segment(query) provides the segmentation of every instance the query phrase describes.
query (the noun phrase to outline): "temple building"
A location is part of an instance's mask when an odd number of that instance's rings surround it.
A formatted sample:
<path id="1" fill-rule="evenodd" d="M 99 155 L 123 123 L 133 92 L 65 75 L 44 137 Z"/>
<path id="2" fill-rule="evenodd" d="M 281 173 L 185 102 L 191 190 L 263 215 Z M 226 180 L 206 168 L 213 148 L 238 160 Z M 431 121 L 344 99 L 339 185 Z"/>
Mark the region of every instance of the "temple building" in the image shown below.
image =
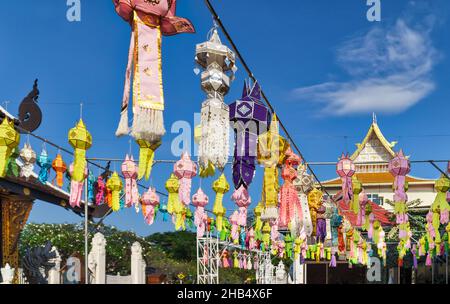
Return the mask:
<path id="1" fill-rule="evenodd" d="M 372 123 L 364 139 L 361 143 L 356 144 L 357 148 L 350 158 L 354 161 L 356 169 L 356 176 L 362 184 L 364 189 L 368 196 L 369 200 L 389 211 L 393 210 L 392 206 L 386 203 L 386 200 L 393 201 L 393 194 L 392 185 L 395 179 L 390 173 L 388 169 L 388 163 L 395 155 L 394 148 L 398 142 L 390 142 L 386 139 L 378 126 L 376 117 L 374 113 Z M 422 202 L 417 208 L 424 209 L 428 209 L 436 196 L 436 192 L 434 188 L 435 180 L 416 177 L 409 175 L 405 176 L 409 186 L 407 193 L 409 201 L 420 199 Z M 337 178 L 322 182 L 323 185 L 331 195 L 337 194 L 341 189 L 341 178 Z"/>

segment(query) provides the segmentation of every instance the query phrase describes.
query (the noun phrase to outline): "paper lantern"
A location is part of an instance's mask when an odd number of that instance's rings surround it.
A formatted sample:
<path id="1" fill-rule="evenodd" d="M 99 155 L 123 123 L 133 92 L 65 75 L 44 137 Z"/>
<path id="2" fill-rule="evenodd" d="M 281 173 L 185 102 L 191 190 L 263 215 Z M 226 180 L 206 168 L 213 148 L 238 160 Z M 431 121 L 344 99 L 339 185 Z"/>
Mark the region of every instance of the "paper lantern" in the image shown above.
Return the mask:
<path id="1" fill-rule="evenodd" d="M 362 189 L 362 184 L 354 174 L 351 179 L 352 194 L 351 198 L 350 209 L 350 211 L 351 209 L 356 216 L 358 214 L 360 210 L 359 195 L 361 193 Z"/>
<path id="2" fill-rule="evenodd" d="M 73 181 L 80 182 L 84 179 L 84 172 L 87 164 L 86 159 L 86 151 L 91 147 L 92 143 L 92 139 L 91 135 L 86 128 L 84 123 L 81 118 L 76 126 L 69 131 L 68 137 L 70 145 L 75 149 L 74 154 L 74 169 L 71 177 Z"/>
<path id="3" fill-rule="evenodd" d="M 234 211 L 229 220 L 231 225 L 231 237 L 233 241 L 234 244 L 238 244 L 239 242 L 239 215 L 238 211 Z"/>
<path id="4" fill-rule="evenodd" d="M 187 207 L 190 203 L 190 198 L 191 186 L 192 178 L 196 176 L 197 172 L 197 166 L 191 159 L 188 153 L 184 152 L 182 155 L 181 159 L 174 164 L 174 173 L 178 178 L 180 182 L 179 195 L 181 202 Z"/>
<path id="5" fill-rule="evenodd" d="M 84 174 L 82 179 L 80 183 L 72 178 L 74 170 L 74 164 L 72 163 L 69 167 L 69 173 L 71 178 L 70 181 L 70 192 L 69 203 L 73 209 L 75 207 L 80 207 L 81 199 L 82 201 L 82 196 L 84 181 L 88 175 L 88 170 L 86 166 L 84 169 Z"/>
<path id="6" fill-rule="evenodd" d="M 235 138 L 234 156 L 233 165 L 233 182 L 236 190 L 243 184 L 246 189 L 250 185 L 253 179 L 255 171 L 255 163 L 257 152 L 257 140 L 259 135 L 267 131 L 270 120 L 270 116 L 267 107 L 260 102 L 261 98 L 261 88 L 256 81 L 250 90 L 245 82 L 244 87 L 244 91 L 241 99 L 234 102 L 229 106 L 230 110 L 230 119 L 233 123 Z"/>
<path id="7" fill-rule="evenodd" d="M 349 154 L 345 155 L 343 153 L 337 164 L 336 169 L 337 174 L 338 174 L 342 181 L 342 191 L 343 199 L 344 203 L 348 203 L 350 200 L 352 196 L 352 186 L 351 177 L 354 175 L 355 171 L 355 166 L 353 162 L 348 155 Z"/>
<path id="8" fill-rule="evenodd" d="M 206 226 L 208 218 L 204 208 L 209 203 L 209 199 L 207 195 L 199 188 L 197 192 L 193 195 L 192 199 L 192 203 L 195 208 L 196 206 L 196 210 L 194 216 L 194 223 L 197 228 L 197 237 L 202 237 L 205 233 Z"/>
<path id="9" fill-rule="evenodd" d="M 359 226 L 363 226 L 365 222 L 365 218 L 366 208 L 367 205 L 371 205 L 369 203 L 368 197 L 363 188 L 362 190 L 358 195 L 359 205 L 359 211 L 357 215 L 357 221 L 356 225 Z"/>
<path id="10" fill-rule="evenodd" d="M 60 153 L 58 153 L 56 157 L 53 161 L 52 163 L 52 167 L 56 174 L 56 183 L 59 187 L 63 187 L 64 182 L 63 177 L 67 169 L 67 166 L 62 157 Z"/>
<path id="11" fill-rule="evenodd" d="M 121 165 L 121 170 L 125 180 L 125 206 L 128 208 L 135 205 L 139 202 L 139 193 L 137 183 L 138 169 L 132 155 L 131 157 L 127 154 L 124 161 Z"/>
<path id="12" fill-rule="evenodd" d="M 216 167 L 222 171 L 228 161 L 229 141 L 229 108 L 224 102 L 224 96 L 228 93 L 231 81 L 234 79 L 234 73 L 237 69 L 235 66 L 235 55 L 229 48 L 222 44 L 216 28 L 214 28 L 208 41 L 196 45 L 196 61 L 199 66 L 204 69 L 201 75 L 201 87 L 208 97 L 202 104 L 201 115 L 201 128 L 199 144 L 199 162 L 202 173 L 207 168 Z M 212 170 L 207 170 L 209 176 Z"/>
<path id="13" fill-rule="evenodd" d="M 440 213 L 440 224 L 445 225 L 449 222 L 449 214 L 450 208 L 449 204 L 447 200 L 447 194 L 450 188 L 450 180 L 446 176 L 442 174 L 440 178 L 435 182 L 435 187 L 437 194 L 435 199 L 432 205 L 432 209 L 438 209 Z"/>
<path id="14" fill-rule="evenodd" d="M 25 143 L 24 147 L 20 150 L 20 157 L 23 163 L 21 170 L 20 176 L 28 179 L 31 175 L 33 173 L 34 165 L 36 161 L 36 154 L 28 143 Z"/>
<path id="15" fill-rule="evenodd" d="M 258 162 L 263 165 L 264 169 L 263 183 L 262 200 L 265 205 L 265 208 L 262 217 L 265 220 L 273 220 L 278 218 L 278 194 L 280 186 L 279 185 L 278 170 L 277 166 L 283 164 L 287 148 L 288 149 L 289 145 L 283 137 L 279 135 L 279 128 L 277 115 L 273 114 L 270 126 L 268 131 L 258 136 Z"/>
<path id="16" fill-rule="evenodd" d="M 338 247 L 339 243 L 339 228 L 343 222 L 343 218 L 339 213 L 337 206 L 334 206 L 332 216 L 330 222 L 331 226 L 332 240 L 332 246 L 334 247 Z"/>
<path id="17" fill-rule="evenodd" d="M 309 208 L 307 195 L 313 188 L 314 183 L 312 177 L 307 172 L 306 164 L 299 164 L 297 171 L 297 178 L 292 182 L 297 191 L 297 195 L 299 200 L 302 212 L 302 227 L 305 232 L 307 236 L 311 236 L 313 232 L 313 226 L 310 212 Z"/>
<path id="18" fill-rule="evenodd" d="M 261 233 L 261 231 L 263 223 L 261 217 L 264 207 L 263 203 L 261 202 L 260 201 L 254 209 L 255 221 L 255 231 L 257 235 Z"/>
<path id="19" fill-rule="evenodd" d="M 104 203 L 106 188 L 106 184 L 102 176 L 100 174 L 97 179 L 96 186 L 95 184 L 96 196 L 95 201 L 96 205 L 100 205 Z"/>
<path id="20" fill-rule="evenodd" d="M 133 102 L 133 122 L 131 134 L 136 140 L 143 140 L 153 143 L 158 142 L 165 133 L 163 118 L 164 102 L 162 79 L 161 35 L 174 35 L 180 33 L 191 33 L 195 31 L 191 23 L 187 19 L 175 17 L 176 0 L 161 0 L 157 1 L 139 0 L 113 0 L 117 14 L 131 25 L 132 31 L 122 104 L 120 124 L 116 132 L 116 136 L 127 135 L 129 131 L 128 124 L 128 109 L 130 90 L 132 86 Z M 133 85 L 131 86 L 131 74 L 133 70 Z"/>
<path id="21" fill-rule="evenodd" d="M 117 173 L 118 172 L 114 172 L 110 178 L 108 180 L 106 184 L 107 190 L 108 188 L 111 192 L 112 197 L 111 198 L 111 203 L 112 207 L 111 207 L 114 212 L 116 212 L 120 210 L 120 192 L 123 188 L 123 184 Z"/>
<path id="22" fill-rule="evenodd" d="M 213 213 L 216 217 L 216 228 L 218 232 L 222 232 L 223 222 L 223 218 L 226 214 L 226 210 L 223 206 L 223 198 L 224 194 L 228 192 L 230 187 L 228 183 L 224 174 L 222 174 L 217 180 L 213 182 L 213 186 L 212 187 L 215 192 L 216 192 L 216 196 L 213 208 Z"/>
<path id="23" fill-rule="evenodd" d="M 19 177 L 20 172 L 20 168 L 18 164 L 17 163 L 17 159 L 20 155 L 19 156 L 20 152 L 17 146 L 13 149 L 13 150 L 11 154 L 8 159 L 7 163 L 7 167 L 6 174 L 10 176 Z"/>
<path id="24" fill-rule="evenodd" d="M 168 192 L 169 193 L 168 198 L 167 210 L 170 215 L 174 214 L 174 210 L 176 205 L 178 205 L 179 199 L 178 190 L 179 192 L 179 181 L 177 177 L 172 173 L 169 179 L 165 182 L 165 187 Z"/>
<path id="25" fill-rule="evenodd" d="M 5 117 L 0 125 L 0 177 L 6 177 L 7 162 L 14 150 L 20 143 L 20 134 L 15 130 L 14 125 L 14 121 L 9 122 L 9 118 Z"/>
<path id="26" fill-rule="evenodd" d="M 52 161 L 48 156 L 47 152 L 44 148 L 41 152 L 41 153 L 37 159 L 37 163 L 40 168 L 39 174 L 38 175 L 38 179 L 41 183 L 46 184 L 47 181 L 49 176 L 50 170 L 52 166 Z"/>
<path id="27" fill-rule="evenodd" d="M 326 214 L 325 216 L 326 210 L 324 204 L 323 204 L 318 208 L 316 216 L 316 240 L 321 243 L 325 243 L 326 233 Z"/>
<path id="28" fill-rule="evenodd" d="M 89 203 L 93 203 L 95 200 L 95 196 L 94 191 L 95 193 L 95 187 L 94 185 L 96 181 L 96 179 L 91 170 L 89 170 L 87 178 L 88 188 L 87 186 L 88 194 L 88 201 Z"/>
<path id="29" fill-rule="evenodd" d="M 282 176 L 284 183 L 280 189 L 279 198 L 280 203 L 279 208 L 280 213 L 279 218 L 278 224 L 280 228 L 284 229 L 288 228 L 289 224 L 294 221 L 296 223 L 295 226 L 299 226 L 298 222 L 299 223 L 302 217 L 302 210 L 300 206 L 300 203 L 297 192 L 292 182 L 297 178 L 297 172 L 295 167 L 299 165 L 301 161 L 300 157 L 295 154 L 289 147 L 286 153 L 286 157 L 285 164 L 282 171 Z"/>
<path id="30" fill-rule="evenodd" d="M 161 141 L 150 141 L 141 139 L 137 139 L 136 141 L 140 148 L 139 153 L 139 164 L 138 179 L 141 179 L 145 177 L 146 181 L 150 178 L 151 172 L 153 165 L 155 152 L 157 148 L 161 145 Z"/>
<path id="31" fill-rule="evenodd" d="M 393 190 L 394 188 L 394 213 L 396 216 L 396 222 L 398 226 L 399 230 L 399 239 L 406 241 L 408 237 L 407 234 L 407 230 L 406 230 L 408 221 L 407 208 L 406 204 L 408 199 L 406 192 L 408 186 L 406 180 L 406 176 L 410 171 L 410 164 L 409 160 L 405 157 L 401 149 L 396 155 L 389 163 L 388 168 L 390 172 L 394 177 Z"/>
<path id="32" fill-rule="evenodd" d="M 242 226 L 243 227 L 247 226 L 247 209 L 248 207 L 251 203 L 251 198 L 246 188 L 242 185 L 233 193 L 232 198 L 232 200 L 235 202 L 239 209 L 238 225 Z"/>
<path id="33" fill-rule="evenodd" d="M 309 193 L 307 199 L 308 197 L 308 202 L 313 228 L 312 235 L 316 235 L 317 212 L 320 207 L 322 203 L 322 201 L 323 193 L 319 190 L 317 188 L 313 188 Z"/>
<path id="34" fill-rule="evenodd" d="M 156 193 L 156 189 L 152 188 L 149 189 L 149 190 L 142 195 L 141 199 L 142 209 L 143 215 L 145 220 L 148 225 L 152 225 L 154 221 L 155 215 L 155 210 L 159 204 L 160 202 L 160 198 L 158 194 Z"/>
<path id="35" fill-rule="evenodd" d="M 262 236 L 263 234 L 262 241 L 264 245 L 263 250 L 264 251 L 268 250 L 270 243 L 271 235 L 270 237 L 271 231 L 271 227 L 269 223 L 270 222 L 264 222 L 262 230 Z"/>

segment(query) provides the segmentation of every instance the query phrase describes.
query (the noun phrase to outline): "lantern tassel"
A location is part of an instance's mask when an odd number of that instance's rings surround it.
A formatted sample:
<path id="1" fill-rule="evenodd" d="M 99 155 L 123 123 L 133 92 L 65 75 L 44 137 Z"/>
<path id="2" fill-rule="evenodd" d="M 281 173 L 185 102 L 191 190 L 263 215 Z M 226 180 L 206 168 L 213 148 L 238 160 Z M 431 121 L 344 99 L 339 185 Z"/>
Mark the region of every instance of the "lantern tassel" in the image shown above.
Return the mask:
<path id="1" fill-rule="evenodd" d="M 118 127 L 115 134 L 118 137 L 126 135 L 128 135 L 130 131 L 128 123 L 128 113 L 127 109 L 126 109 L 121 112 L 121 115 Z"/>

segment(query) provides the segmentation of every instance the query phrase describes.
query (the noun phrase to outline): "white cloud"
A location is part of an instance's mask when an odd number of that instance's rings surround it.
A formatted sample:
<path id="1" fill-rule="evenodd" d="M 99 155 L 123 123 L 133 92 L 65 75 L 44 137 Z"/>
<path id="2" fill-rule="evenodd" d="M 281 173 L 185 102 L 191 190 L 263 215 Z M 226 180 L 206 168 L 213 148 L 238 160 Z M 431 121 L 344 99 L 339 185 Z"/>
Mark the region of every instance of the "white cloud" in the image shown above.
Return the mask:
<path id="1" fill-rule="evenodd" d="M 375 27 L 363 36 L 351 39 L 342 44 L 337 51 L 337 63 L 351 76 L 351 80 L 347 82 L 328 82 L 312 86 L 294 89 L 292 93 L 295 99 L 312 101 L 321 103 L 325 105 L 323 112 L 327 114 L 342 115 L 356 113 L 380 112 L 389 113 L 397 113 L 405 110 L 419 102 L 434 90 L 435 85 L 431 77 L 431 73 L 438 56 L 430 38 L 431 26 L 425 29 L 409 27 L 403 19 L 399 19 L 391 28 Z"/>

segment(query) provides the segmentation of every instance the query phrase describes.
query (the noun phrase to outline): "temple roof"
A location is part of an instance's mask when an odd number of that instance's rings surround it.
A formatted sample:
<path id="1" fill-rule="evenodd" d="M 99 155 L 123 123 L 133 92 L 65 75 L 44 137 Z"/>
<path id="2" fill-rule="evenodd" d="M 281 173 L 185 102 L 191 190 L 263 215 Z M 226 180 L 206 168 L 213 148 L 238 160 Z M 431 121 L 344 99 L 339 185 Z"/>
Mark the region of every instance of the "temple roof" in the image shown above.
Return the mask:
<path id="1" fill-rule="evenodd" d="M 357 146 L 357 150 L 352 154 L 350 158 L 354 160 L 358 157 L 369 141 L 374 137 L 379 140 L 386 151 L 389 154 L 393 157 L 395 156 L 395 153 L 392 148 L 398 143 L 396 142 L 388 142 L 388 141 L 384 136 L 379 127 L 377 123 L 376 115 L 374 113 L 372 123 L 364 139 L 361 143 L 357 143 L 356 146 Z"/>

